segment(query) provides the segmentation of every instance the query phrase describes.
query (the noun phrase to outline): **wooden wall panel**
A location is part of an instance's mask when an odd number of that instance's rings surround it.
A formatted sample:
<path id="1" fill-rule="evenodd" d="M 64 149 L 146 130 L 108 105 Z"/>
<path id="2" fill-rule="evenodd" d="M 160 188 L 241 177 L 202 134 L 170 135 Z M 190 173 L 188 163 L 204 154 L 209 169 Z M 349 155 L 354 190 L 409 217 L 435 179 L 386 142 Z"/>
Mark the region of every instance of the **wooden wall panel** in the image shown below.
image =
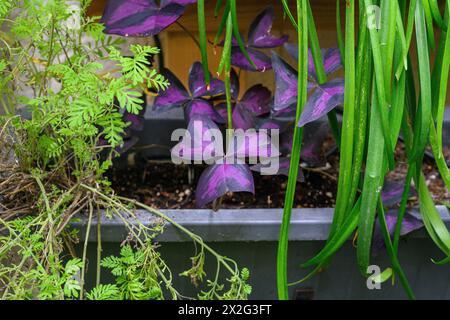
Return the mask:
<path id="1" fill-rule="evenodd" d="M 184 84 L 187 84 L 188 71 L 192 62 L 200 60 L 199 50 L 191 37 L 184 32 L 179 25 L 174 24 L 160 34 L 166 66 L 176 74 Z M 238 5 L 239 28 L 245 37 L 247 34 L 249 25 L 259 12 L 269 5 L 274 5 L 276 18 L 273 29 L 273 34 L 289 34 L 291 42 L 296 42 L 296 34 L 288 19 L 283 19 L 283 13 L 279 1 L 275 0 L 239 0 Z M 335 25 L 335 0 L 312 0 L 313 11 L 317 21 L 321 43 L 325 47 L 336 46 Z M 255 84 L 261 83 L 271 88 L 273 87 L 273 72 L 257 73 L 243 71 L 240 77 L 242 89 Z M 196 36 L 198 31 L 196 5 L 187 6 L 186 12 L 178 22 Z M 220 20 L 213 17 L 215 1 L 206 1 L 207 30 L 209 39 L 213 39 Z M 210 69 L 213 73 L 217 68 L 220 59 L 221 49 L 208 46 Z M 105 4 L 107 0 L 94 0 L 89 12 L 90 15 L 101 15 Z M 273 50 L 289 59 L 280 47 Z M 267 54 L 271 55 L 271 50 L 265 50 Z"/>
<path id="2" fill-rule="evenodd" d="M 189 35 L 182 30 L 179 25 L 174 24 L 160 34 L 166 65 L 171 70 L 186 84 L 190 66 L 192 62 L 200 59 L 199 50 Z M 274 34 L 288 34 L 291 42 L 297 42 L 296 34 L 288 18 L 284 19 L 282 9 L 279 0 L 238 0 L 238 17 L 240 30 L 246 37 L 249 24 L 261 10 L 270 5 L 274 5 L 276 18 L 273 29 Z M 311 3 L 318 31 L 321 47 L 333 47 L 337 46 L 335 18 L 335 0 L 313 0 Z M 241 88 L 249 87 L 254 84 L 261 83 L 273 89 L 273 72 L 267 72 L 263 73 L 241 72 Z M 179 22 L 196 37 L 198 31 L 196 5 L 189 5 Z M 212 40 L 220 20 L 213 17 L 215 1 L 206 0 L 206 10 L 208 37 Z M 208 47 L 210 69 L 213 73 L 217 68 L 220 57 L 220 48 Z M 107 0 L 94 0 L 89 12 L 92 15 L 101 15 Z M 274 50 L 290 62 L 294 63 L 280 47 Z M 342 18 L 345 8 L 341 5 Z M 413 64 L 412 68 L 417 72 L 417 67 Z M 296 8 L 292 7 L 292 11 L 294 14 Z M 415 40 L 411 46 L 415 47 Z M 270 50 L 265 51 L 270 55 Z M 446 103 L 450 103 L 450 97 Z"/>

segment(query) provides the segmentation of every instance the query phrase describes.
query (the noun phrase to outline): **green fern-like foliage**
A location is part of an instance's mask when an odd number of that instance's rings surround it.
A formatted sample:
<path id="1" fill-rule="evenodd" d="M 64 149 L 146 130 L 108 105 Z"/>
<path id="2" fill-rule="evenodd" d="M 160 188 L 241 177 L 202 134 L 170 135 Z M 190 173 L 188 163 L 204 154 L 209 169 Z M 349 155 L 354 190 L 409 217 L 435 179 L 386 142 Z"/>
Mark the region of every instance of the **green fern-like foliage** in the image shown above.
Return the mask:
<path id="1" fill-rule="evenodd" d="M 162 289 L 160 285 L 159 276 L 157 269 L 161 263 L 159 256 L 154 250 L 152 244 L 143 249 L 135 250 L 129 245 L 126 245 L 121 248 L 120 257 L 113 256 L 105 257 L 100 264 L 105 268 L 109 269 L 116 278 L 116 283 L 120 299 L 131 300 L 139 300 L 160 299 L 164 298 Z"/>
<path id="2" fill-rule="evenodd" d="M 91 290 L 86 296 L 88 300 L 117 300 L 121 297 L 120 296 L 119 290 L 116 285 L 112 284 L 101 284 Z"/>
<path id="3" fill-rule="evenodd" d="M 14 0 L 2 0 L 0 3 L 0 18 L 5 18 L 14 7 L 16 5 L 16 1 Z"/>

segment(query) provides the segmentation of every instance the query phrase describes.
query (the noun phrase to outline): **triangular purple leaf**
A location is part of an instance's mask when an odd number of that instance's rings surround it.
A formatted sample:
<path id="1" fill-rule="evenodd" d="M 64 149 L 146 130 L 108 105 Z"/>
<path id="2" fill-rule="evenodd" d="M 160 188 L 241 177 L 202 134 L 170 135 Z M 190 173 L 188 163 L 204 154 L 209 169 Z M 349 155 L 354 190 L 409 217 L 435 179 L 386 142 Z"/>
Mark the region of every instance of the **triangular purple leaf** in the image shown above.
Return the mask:
<path id="1" fill-rule="evenodd" d="M 239 103 L 234 107 L 233 114 L 232 113 L 233 127 L 235 129 L 241 129 L 245 130 L 255 128 L 255 119 L 247 109 Z"/>
<path id="2" fill-rule="evenodd" d="M 325 51 L 323 54 L 324 58 L 324 65 L 325 71 L 328 75 L 336 71 L 342 67 L 342 63 L 339 49 L 337 48 L 330 48 L 326 49 L 321 49 Z"/>
<path id="3" fill-rule="evenodd" d="M 287 108 L 296 104 L 297 100 L 298 75 L 296 70 L 295 70 L 278 55 L 276 53 L 272 53 L 272 65 L 274 70 L 275 76 L 275 83 L 276 87 L 274 97 L 274 110 L 277 111 Z"/>
<path id="4" fill-rule="evenodd" d="M 257 16 L 250 26 L 249 30 L 248 39 L 248 45 L 252 47 L 259 48 L 272 48 L 280 46 L 284 44 L 288 40 L 288 36 L 285 35 L 281 37 L 275 37 L 271 34 L 274 17 L 274 11 L 273 7 L 268 7 L 262 12 Z"/>
<path id="5" fill-rule="evenodd" d="M 232 52 L 231 61 L 232 65 L 248 71 L 265 71 L 271 69 L 272 67 L 271 61 L 269 57 L 263 53 L 257 50 L 251 48 L 247 48 L 247 51 L 251 59 L 255 65 L 257 69 L 253 68 L 245 56 L 238 47 L 233 47 Z"/>
<path id="6" fill-rule="evenodd" d="M 248 89 L 240 101 L 240 104 L 253 114 L 253 115 L 258 116 L 269 113 L 270 111 L 271 97 L 271 93 L 269 89 L 260 84 L 255 85 Z"/>
<path id="7" fill-rule="evenodd" d="M 214 96 L 225 92 L 225 88 L 224 84 L 221 80 L 211 77 L 211 82 L 209 86 L 206 84 L 205 79 L 203 68 L 201 62 L 195 62 L 191 67 L 189 73 L 189 86 L 191 93 L 194 98 L 197 98 L 205 96 Z"/>
<path id="8" fill-rule="evenodd" d="M 196 203 L 197 207 L 202 208 L 229 192 L 249 192 L 254 194 L 255 190 L 253 177 L 251 172 L 247 165 L 243 164 L 214 164 L 216 165 L 209 166 L 202 174 L 199 179 L 196 191 Z"/>
<path id="9" fill-rule="evenodd" d="M 314 92 L 309 98 L 305 106 L 301 117 L 298 126 L 301 127 L 308 123 L 309 123 L 318 119 L 325 115 L 336 107 L 343 104 L 344 98 L 344 79 L 334 79 L 329 82 L 322 85 L 318 86 Z"/>
<path id="10" fill-rule="evenodd" d="M 172 72 L 167 69 L 162 69 L 161 74 L 169 81 L 170 85 L 166 90 L 160 91 L 155 99 L 153 107 L 154 111 L 166 111 L 175 107 L 179 107 L 186 103 L 190 100 L 189 94 L 181 82 Z"/>
<path id="11" fill-rule="evenodd" d="M 101 22 L 105 24 L 105 32 L 109 34 L 115 34 L 125 36 L 149 36 L 156 35 L 179 19 L 184 12 L 184 7 L 178 4 L 170 4 L 163 7 L 158 6 L 154 0 L 135 0 L 131 1 L 117 0 L 109 0 L 105 9 Z"/>
<path id="12" fill-rule="evenodd" d="M 281 120 L 285 120 L 292 121 L 294 118 L 295 120 L 296 112 L 295 104 L 280 110 L 275 110 L 273 105 L 272 107 L 271 110 L 271 116 L 275 119 Z"/>
<path id="13" fill-rule="evenodd" d="M 225 123 L 224 119 L 214 108 L 208 101 L 201 99 L 194 99 L 188 103 L 185 109 L 185 119 L 189 122 L 193 117 L 198 116 L 202 116 L 207 117 L 217 123 Z"/>
<path id="14" fill-rule="evenodd" d="M 340 52 L 338 48 L 330 48 L 326 49 L 321 49 L 325 72 L 328 75 L 336 71 L 342 67 L 341 57 L 340 56 Z M 294 58 L 295 61 L 298 61 L 298 48 L 297 44 L 288 43 L 284 45 L 284 46 L 289 55 Z M 308 72 L 310 77 L 317 78 L 316 73 L 314 62 L 311 51 L 310 49 L 308 52 Z"/>

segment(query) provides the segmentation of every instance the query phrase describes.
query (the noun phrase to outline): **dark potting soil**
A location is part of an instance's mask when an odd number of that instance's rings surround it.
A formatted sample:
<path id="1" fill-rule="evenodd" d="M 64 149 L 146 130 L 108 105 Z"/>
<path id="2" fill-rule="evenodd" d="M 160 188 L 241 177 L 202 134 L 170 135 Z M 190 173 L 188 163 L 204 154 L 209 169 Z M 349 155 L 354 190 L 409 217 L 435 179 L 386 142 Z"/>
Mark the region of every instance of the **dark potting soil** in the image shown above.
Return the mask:
<path id="1" fill-rule="evenodd" d="M 154 164 L 150 163 L 143 168 L 130 168 L 113 171 L 112 176 L 113 187 L 118 194 L 138 200 L 148 205 L 160 208 L 178 209 L 183 208 L 195 208 L 195 190 L 197 181 L 204 167 L 200 166 L 194 167 L 195 175 L 194 184 L 188 185 L 188 168 L 184 166 L 176 166 L 172 164 Z M 255 172 L 254 176 L 255 186 L 255 195 L 248 193 L 230 193 L 223 198 L 221 208 L 279 208 L 283 205 L 287 182 L 287 177 L 281 176 L 261 176 Z M 305 173 L 306 183 L 299 183 L 298 188 L 301 191 L 296 193 L 296 202 L 299 207 L 329 207 L 334 205 L 336 183 L 332 178 L 322 177 L 320 173 Z"/>
<path id="2" fill-rule="evenodd" d="M 194 173 L 194 177 L 189 185 L 188 172 L 188 165 L 175 165 L 169 162 L 165 163 L 156 163 L 149 161 L 144 164 L 129 166 L 125 168 L 114 168 L 108 173 L 113 189 L 120 195 L 137 200 L 155 208 L 176 209 L 190 209 L 195 208 L 195 191 L 198 179 L 206 166 L 196 165 L 191 167 Z M 305 182 L 298 183 L 295 199 L 295 208 L 315 208 L 334 207 L 335 203 L 338 177 L 339 158 L 336 152 L 331 153 L 326 160 L 326 166 L 319 168 L 303 168 Z M 248 193 L 230 193 L 224 196 L 220 208 L 282 208 L 286 191 L 287 177 L 283 176 L 262 176 L 255 171 L 254 175 L 255 189 L 255 195 Z M 436 168 L 432 159 L 426 158 L 423 167 L 429 187 L 437 204 L 445 204 L 450 203 L 450 195 Z M 405 178 L 407 167 L 403 147 L 400 143 L 396 151 L 397 169 L 387 175 L 389 180 L 401 180 Z M 324 143 L 323 150 L 325 154 L 330 152 L 334 145 L 331 138 Z M 446 158 L 450 161 L 450 150 L 446 150 Z M 417 199 L 413 197 L 411 201 L 411 205 L 417 204 Z"/>

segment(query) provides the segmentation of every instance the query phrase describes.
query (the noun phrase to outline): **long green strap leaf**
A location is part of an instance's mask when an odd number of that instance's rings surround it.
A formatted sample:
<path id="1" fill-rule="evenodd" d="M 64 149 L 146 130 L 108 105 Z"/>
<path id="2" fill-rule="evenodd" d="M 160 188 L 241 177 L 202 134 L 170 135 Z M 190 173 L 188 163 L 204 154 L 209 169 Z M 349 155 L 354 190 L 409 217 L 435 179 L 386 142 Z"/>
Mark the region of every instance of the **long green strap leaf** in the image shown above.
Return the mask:
<path id="1" fill-rule="evenodd" d="M 378 101 L 376 105 L 380 110 L 380 121 L 382 125 L 382 133 L 386 142 L 385 145 L 386 153 L 389 165 L 392 170 L 395 166 L 394 155 L 390 134 L 388 117 L 389 113 L 389 108 L 386 99 L 385 77 L 383 69 L 384 63 L 382 58 L 382 54 L 380 42 L 380 37 L 377 30 L 374 28 L 369 28 L 369 32 L 371 41 L 372 51 L 374 63 L 376 89 L 377 93 Z M 365 5 L 368 9 L 373 3 L 369 0 L 365 0 Z M 366 12 L 368 15 L 373 13 Z"/>
<path id="2" fill-rule="evenodd" d="M 288 16 L 291 22 L 295 29 L 299 28 L 298 27 L 297 23 L 293 15 L 290 10 L 287 0 L 282 0 L 282 3 L 285 14 Z"/>
<path id="3" fill-rule="evenodd" d="M 432 117 L 432 109 L 431 86 L 430 63 L 428 44 L 426 37 L 426 29 L 424 12 L 421 0 L 417 2 L 416 13 L 415 17 L 416 21 L 416 28 L 417 50 L 419 70 L 420 99 L 417 117 L 414 130 L 416 134 L 414 136 L 414 146 L 411 157 L 410 162 L 416 162 L 423 153 L 429 137 L 430 125 Z"/>
<path id="4" fill-rule="evenodd" d="M 223 3 L 223 0 L 217 0 L 216 3 L 216 5 L 214 11 L 214 17 L 218 17 L 219 13 Z"/>
<path id="5" fill-rule="evenodd" d="M 438 149 L 439 155 L 438 153 L 437 157 L 442 157 L 442 148 L 443 140 L 442 142 L 445 106 L 447 95 L 448 81 L 450 66 L 450 32 L 447 30 L 443 30 L 441 36 L 445 38 L 443 56 L 442 63 L 440 66 L 441 74 L 439 85 L 439 91 L 437 109 L 436 107 L 437 113 L 436 121 L 437 127 Z M 450 13 L 450 1 L 447 0 L 447 17 Z"/>
<path id="6" fill-rule="evenodd" d="M 300 157 L 302 136 L 303 130 L 297 126 L 294 126 L 292 153 L 289 171 L 288 185 L 286 192 L 282 223 L 281 225 L 279 238 L 277 260 L 277 280 L 278 298 L 281 300 L 288 300 L 288 294 L 287 264 L 288 252 L 288 245 L 289 229 L 296 188 Z M 296 115 L 296 123 L 298 123 L 307 99 L 308 89 L 308 21 L 307 4 L 306 0 L 297 0 L 298 34 L 298 51 L 299 53 L 298 66 L 299 73 Z"/>
<path id="7" fill-rule="evenodd" d="M 381 195 L 379 198 L 378 212 L 379 210 L 378 216 L 380 225 L 387 251 L 394 269 L 396 275 L 398 275 L 401 283 L 405 290 L 409 299 L 415 299 L 415 296 L 412 290 L 404 272 L 400 264 L 393 248 L 386 220 L 382 200 L 381 202 Z"/>
<path id="8" fill-rule="evenodd" d="M 205 13 L 204 0 L 197 0 L 198 21 L 199 35 L 199 40 L 201 55 L 203 71 L 204 71 L 205 82 L 208 86 L 210 83 L 210 77 L 208 61 L 207 46 L 206 24 L 205 17 Z"/>
<path id="9" fill-rule="evenodd" d="M 342 246 L 355 230 L 358 225 L 360 209 L 361 209 L 361 199 L 359 199 L 354 207 L 346 218 L 339 230 L 328 240 L 325 246 L 317 255 L 300 266 L 304 268 L 319 264 L 326 260 L 336 253 L 337 250 L 342 247 Z"/>
<path id="10" fill-rule="evenodd" d="M 439 6 L 437 2 L 437 0 L 429 0 L 429 4 L 431 11 L 432 15 L 434 19 L 438 25 L 442 30 L 447 29 L 446 24 L 440 13 Z"/>
<path id="11" fill-rule="evenodd" d="M 377 105 L 378 101 L 375 92 L 372 95 L 372 108 L 370 120 L 370 125 L 368 141 L 368 150 L 365 175 L 361 198 L 362 198 L 358 232 L 357 249 L 357 259 L 360 270 L 363 275 L 367 274 L 367 269 L 370 264 L 370 256 L 373 230 L 378 200 L 382 187 L 384 175 L 382 174 L 385 154 L 383 151 L 385 143 L 383 136 L 380 115 L 380 110 Z"/>
<path id="12" fill-rule="evenodd" d="M 336 25 L 337 35 L 338 47 L 340 51 L 341 56 L 341 60 L 345 63 L 345 51 L 344 38 L 342 32 L 341 19 L 340 4 L 340 0 L 336 0 Z"/>
<path id="13" fill-rule="evenodd" d="M 433 19 L 429 2 L 428 0 L 421 0 L 423 1 L 419 1 L 423 10 L 424 17 L 425 19 L 426 29 L 426 33 L 429 47 L 433 50 L 435 49 L 435 40 L 434 36 Z"/>
<path id="14" fill-rule="evenodd" d="M 397 4 L 396 17 L 397 34 L 400 40 L 402 51 L 402 59 L 398 61 L 396 70 L 395 74 L 397 79 L 399 79 L 402 72 L 408 68 L 407 59 L 408 52 L 409 48 L 407 46 L 407 42 L 402 18 L 400 9 L 397 1 L 394 2 Z"/>
<path id="15" fill-rule="evenodd" d="M 355 44 L 355 1 L 349 1 L 346 10 L 345 51 L 345 78 L 344 101 L 344 108 L 342 132 L 341 140 L 339 173 L 337 198 L 332 228 L 330 232 L 331 235 L 339 228 L 344 220 L 348 209 L 354 205 L 347 202 L 350 198 L 352 175 L 354 137 L 356 92 Z"/>
<path id="16" fill-rule="evenodd" d="M 216 46 L 219 42 L 227 23 L 228 16 L 230 11 L 230 6 L 228 0 L 227 2 L 224 11 L 224 12 L 217 30 L 214 40 L 213 45 Z"/>
<path id="17" fill-rule="evenodd" d="M 319 42 L 318 36 L 311 7 L 309 0 L 308 1 L 308 27 L 310 40 L 311 52 L 317 76 L 317 80 L 319 84 L 323 84 L 327 82 L 327 77 L 324 66 L 321 49 Z M 339 148 L 340 146 L 340 131 L 336 113 L 335 110 L 331 110 L 328 114 L 329 124 L 334 138 Z"/>

